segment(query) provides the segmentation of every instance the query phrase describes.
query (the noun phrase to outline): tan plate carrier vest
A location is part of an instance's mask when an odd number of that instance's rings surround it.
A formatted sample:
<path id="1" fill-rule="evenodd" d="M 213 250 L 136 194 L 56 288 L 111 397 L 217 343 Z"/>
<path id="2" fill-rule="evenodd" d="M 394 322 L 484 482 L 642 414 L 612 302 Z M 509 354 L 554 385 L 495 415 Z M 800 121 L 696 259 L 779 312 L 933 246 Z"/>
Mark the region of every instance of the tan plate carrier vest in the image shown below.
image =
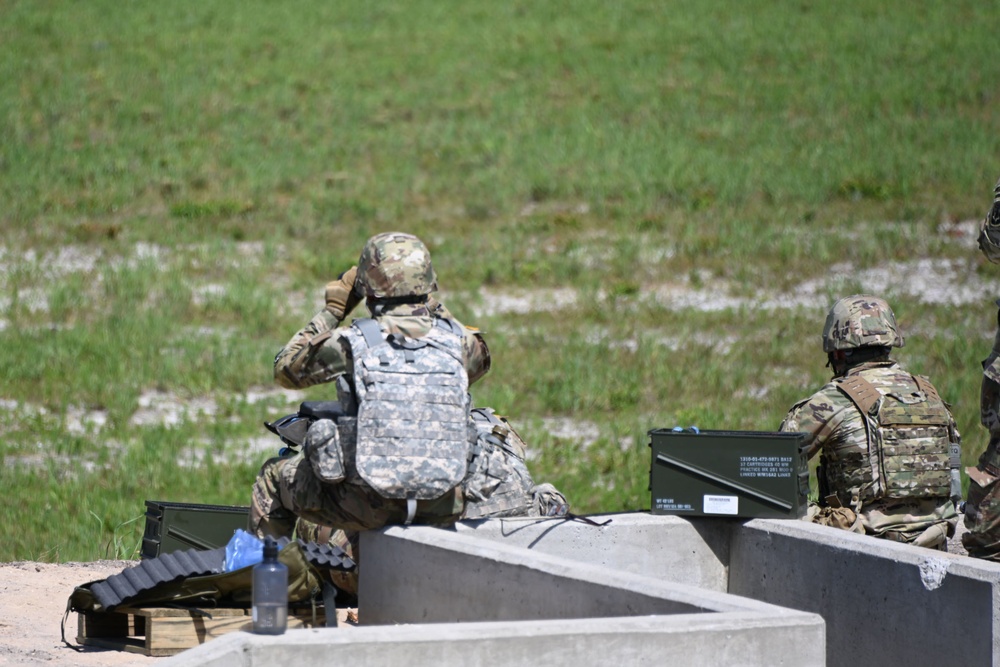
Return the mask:
<path id="1" fill-rule="evenodd" d="M 863 505 L 882 499 L 900 499 L 945 498 L 949 497 L 952 448 L 950 412 L 936 390 L 926 378 L 911 375 L 923 399 L 906 403 L 891 392 L 884 394 L 861 375 L 856 374 L 834 380 L 837 386 L 856 406 L 862 415 L 868 435 L 868 448 L 862 464 L 870 470 L 870 483 L 852 487 L 851 477 L 857 485 L 857 474 L 852 474 L 842 465 L 831 465 L 827 473 L 830 490 L 845 500 L 857 495 Z"/>

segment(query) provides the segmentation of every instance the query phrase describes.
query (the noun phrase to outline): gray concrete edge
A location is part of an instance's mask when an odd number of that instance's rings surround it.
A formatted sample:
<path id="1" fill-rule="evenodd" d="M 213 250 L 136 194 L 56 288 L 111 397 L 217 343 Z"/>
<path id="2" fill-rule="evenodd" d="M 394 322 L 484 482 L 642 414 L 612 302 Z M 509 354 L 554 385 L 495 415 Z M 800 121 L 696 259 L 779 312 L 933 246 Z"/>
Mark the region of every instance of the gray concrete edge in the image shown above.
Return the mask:
<path id="1" fill-rule="evenodd" d="M 758 639 L 769 645 L 790 631 L 801 641 L 795 643 L 787 664 L 807 666 L 825 664 L 825 624 L 820 616 L 803 612 L 777 613 L 743 612 L 563 620 L 467 623 L 291 630 L 281 636 L 265 636 L 244 632 L 231 633 L 158 662 L 163 667 L 260 667 L 264 665 L 291 664 L 301 667 L 328 665 L 333 657 L 339 662 L 377 658 L 381 665 L 430 664 L 441 657 L 442 645 L 457 646 L 465 658 L 475 658 L 468 664 L 514 665 L 524 658 L 504 654 L 504 647 L 529 649 L 540 659 L 551 653 L 550 665 L 606 664 L 608 656 L 599 650 L 606 643 L 618 644 L 630 637 L 641 641 L 630 642 L 636 652 L 629 658 L 654 659 L 672 647 L 687 650 L 697 644 L 700 654 L 687 665 L 714 664 L 723 654 L 732 657 L 734 650 L 750 654 L 756 651 L 740 638 Z M 716 646 L 703 643 L 705 639 L 723 636 L 737 642 L 735 647 L 721 642 Z"/>
<path id="2" fill-rule="evenodd" d="M 1000 582 L 1000 564 L 966 556 L 916 547 L 824 526 L 803 521 L 768 519 L 753 519 L 744 524 L 743 529 L 760 531 L 810 541 L 828 547 L 834 552 L 838 550 L 855 552 L 867 557 L 882 558 L 898 563 L 910 565 L 920 568 L 930 562 L 945 564 L 947 573 L 969 578 L 993 584 Z"/>

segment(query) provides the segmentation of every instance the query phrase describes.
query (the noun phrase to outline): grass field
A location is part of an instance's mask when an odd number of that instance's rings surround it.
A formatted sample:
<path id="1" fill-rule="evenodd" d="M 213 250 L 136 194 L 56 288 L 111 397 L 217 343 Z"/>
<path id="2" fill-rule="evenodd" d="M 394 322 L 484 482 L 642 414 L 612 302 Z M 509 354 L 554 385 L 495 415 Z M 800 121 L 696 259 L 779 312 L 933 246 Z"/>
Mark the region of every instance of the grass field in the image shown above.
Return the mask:
<path id="1" fill-rule="evenodd" d="M 1000 167 L 1000 44 L 994 39 L 992 6 L 962 1 L 943 4 L 861 0 L 839 3 L 522 2 L 294 3 L 10 2 L 0 3 L 0 412 L 2 560 L 79 560 L 136 555 L 145 499 L 246 505 L 256 469 L 280 444 L 260 426 L 304 400 L 329 397 L 328 389 L 281 393 L 270 378 L 273 355 L 321 306 L 323 284 L 354 263 L 366 237 L 396 228 L 416 233 L 430 245 L 446 304 L 464 321 L 487 331 L 495 369 L 473 389 L 476 402 L 508 415 L 531 447 L 534 476 L 559 485 L 580 513 L 648 508 L 649 429 L 673 426 L 775 430 L 789 406 L 829 378 L 818 338 L 826 309 L 835 298 L 864 289 L 889 297 L 908 340 L 899 360 L 933 379 L 960 421 L 966 465 L 974 462 L 987 438 L 978 423 L 979 363 L 991 348 L 1000 275 L 975 248 L 976 221 L 986 212 Z"/>

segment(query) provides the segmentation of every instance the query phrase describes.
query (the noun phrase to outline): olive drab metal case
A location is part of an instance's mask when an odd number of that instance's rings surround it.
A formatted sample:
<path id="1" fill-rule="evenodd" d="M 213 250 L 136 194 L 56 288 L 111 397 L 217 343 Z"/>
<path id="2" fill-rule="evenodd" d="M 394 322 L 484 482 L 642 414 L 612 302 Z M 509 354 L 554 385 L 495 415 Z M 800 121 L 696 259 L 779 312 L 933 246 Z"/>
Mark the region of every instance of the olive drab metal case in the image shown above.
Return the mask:
<path id="1" fill-rule="evenodd" d="M 247 529 L 250 508 L 245 506 L 226 506 L 146 500 L 145 526 L 141 554 L 142 559 L 153 558 L 179 550 L 194 549 L 206 550 L 226 546 L 237 529 Z"/>
<path id="2" fill-rule="evenodd" d="M 804 516 L 808 505 L 809 469 L 803 445 L 805 434 L 773 432 L 653 429 L 649 432 L 652 457 L 650 475 L 651 513 L 698 517 L 708 516 L 753 518 L 757 517 L 798 519 Z"/>

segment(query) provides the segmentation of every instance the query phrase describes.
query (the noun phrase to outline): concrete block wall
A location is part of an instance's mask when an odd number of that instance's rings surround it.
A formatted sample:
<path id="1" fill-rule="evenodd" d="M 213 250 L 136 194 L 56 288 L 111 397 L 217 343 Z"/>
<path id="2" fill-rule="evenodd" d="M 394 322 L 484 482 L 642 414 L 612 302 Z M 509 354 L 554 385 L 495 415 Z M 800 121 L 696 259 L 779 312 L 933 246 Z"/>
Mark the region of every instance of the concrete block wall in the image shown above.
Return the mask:
<path id="1" fill-rule="evenodd" d="M 663 581 L 683 583 L 709 590 L 724 592 L 728 589 L 731 531 L 739 522 L 729 519 L 694 522 L 675 516 L 652 516 L 647 512 L 631 512 L 588 517 L 593 523 L 580 519 L 567 521 L 559 519 L 531 520 L 518 518 L 465 522 L 456 526 L 456 531 L 547 554 L 607 567 L 620 571 L 654 577 Z"/>
<path id="2" fill-rule="evenodd" d="M 515 524 L 501 519 L 458 527 L 487 539 L 512 541 L 530 549 L 633 572 L 640 572 L 665 581 L 695 582 L 700 586 L 821 615 L 827 623 L 827 663 L 830 667 L 873 665 L 1000 665 L 1000 564 L 904 545 L 795 520 L 694 518 L 689 519 L 638 512 L 608 516 L 612 521 L 599 529 L 581 522 Z"/>
<path id="3" fill-rule="evenodd" d="M 558 545 L 549 530 L 571 541 L 576 523 L 543 521 L 528 529 L 537 531 L 533 548 L 504 543 L 503 528 L 480 525 L 447 530 L 424 527 L 395 527 L 363 534 L 359 610 L 362 628 L 294 630 L 275 638 L 235 632 L 163 661 L 164 666 L 258 667 L 294 664 L 298 667 L 329 664 L 331 659 L 352 664 L 497 666 L 535 664 L 575 667 L 609 664 L 684 664 L 692 667 L 785 665 L 799 667 L 825 665 L 825 627 L 822 617 L 643 573 L 643 557 L 634 558 L 627 544 L 611 548 L 617 539 L 631 539 L 628 531 L 616 530 L 605 539 L 590 531 L 573 549 Z M 650 553 L 665 564 L 679 554 L 710 553 L 682 522 L 667 522 L 688 540 L 679 539 L 669 548 L 655 552 L 656 528 L 636 523 L 637 535 L 650 529 Z M 577 552 L 593 540 L 630 560 L 635 573 L 614 567 L 615 558 L 606 553 L 601 564 L 546 553 L 537 545 L 544 541 L 552 551 Z M 716 561 L 709 579 L 717 583 L 720 563 Z M 662 567 L 681 579 L 679 568 Z M 619 528 L 633 520 L 622 518 Z"/>
<path id="4" fill-rule="evenodd" d="M 605 566 L 529 550 L 502 542 L 486 541 L 475 535 L 425 527 L 394 527 L 362 535 L 359 607 L 365 624 L 433 623 L 596 618 L 632 616 L 741 612 L 770 616 L 782 616 L 787 610 L 747 598 Z"/>
<path id="5" fill-rule="evenodd" d="M 615 665 L 683 665 L 687 667 L 756 667 L 765 666 L 806 667 L 823 665 L 823 623 L 817 616 L 801 615 L 762 619 L 752 612 L 717 615 L 706 614 L 520 622 L 458 623 L 360 627 L 349 629 L 298 629 L 273 637 L 235 632 L 156 663 L 158 667 L 323 667 L 335 665 L 394 667 L 522 667 L 529 665 L 580 667 Z"/>
<path id="6" fill-rule="evenodd" d="M 787 607 L 822 614 L 827 624 L 827 664 L 833 667 L 861 665 L 979 665 L 1000 667 L 1000 565 L 975 559 L 906 545 L 802 522 L 757 519 L 746 523 L 732 534 L 729 592 Z"/>
<path id="7" fill-rule="evenodd" d="M 494 520 L 463 524 L 452 530 L 395 527 L 363 534 L 360 611 L 363 628 L 292 631 L 277 639 L 237 632 L 163 662 L 165 666 L 205 664 L 255 667 L 288 663 L 293 645 L 295 665 L 317 665 L 335 649 L 338 660 L 353 656 L 382 664 L 514 665 L 528 661 L 572 665 L 669 661 L 689 665 L 1000 665 L 1000 565 L 875 539 L 797 521 L 778 520 L 690 519 L 637 512 L 593 517 L 602 527 L 577 520 Z"/>

